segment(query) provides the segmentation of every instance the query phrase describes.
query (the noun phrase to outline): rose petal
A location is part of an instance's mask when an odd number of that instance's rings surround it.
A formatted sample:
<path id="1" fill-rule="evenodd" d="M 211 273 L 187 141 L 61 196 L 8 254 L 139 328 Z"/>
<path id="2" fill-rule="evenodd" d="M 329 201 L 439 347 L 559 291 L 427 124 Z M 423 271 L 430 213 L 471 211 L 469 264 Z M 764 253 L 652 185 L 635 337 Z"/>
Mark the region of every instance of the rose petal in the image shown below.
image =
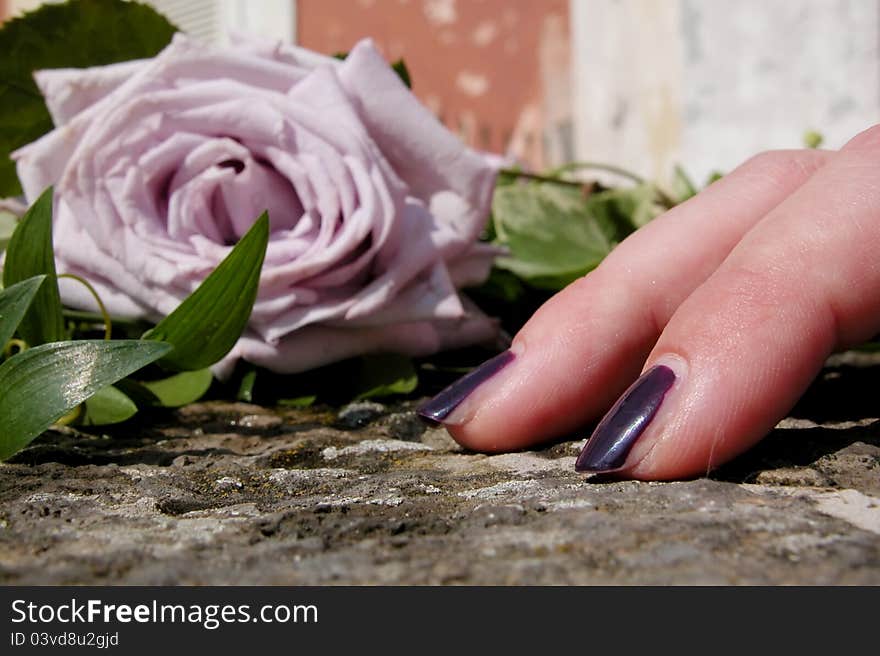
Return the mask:
<path id="1" fill-rule="evenodd" d="M 44 98 L 54 124 L 57 127 L 67 124 L 71 119 L 109 94 L 149 63 L 145 60 L 134 60 L 109 65 L 80 69 L 53 69 L 34 72 L 34 79 Z"/>
<path id="2" fill-rule="evenodd" d="M 278 371 L 300 371 L 351 355 L 380 350 L 421 354 L 491 336 L 498 327 L 462 300 L 456 289 L 485 277 L 496 251 L 473 243 L 487 216 L 496 166 L 444 130 L 404 87 L 368 40 L 358 45 L 344 63 L 292 47 L 249 42 L 216 53 L 179 34 L 158 57 L 125 67 L 45 72 L 38 76 L 60 128 L 13 154 L 28 197 L 33 198 L 51 183 L 56 185 L 56 254 L 59 270 L 75 272 L 93 281 L 113 312 L 155 319 L 171 311 L 230 252 L 232 245 L 264 209 L 270 212 L 271 234 L 249 332 L 218 370 L 240 356 Z M 65 301 L 90 308 L 93 301 L 74 285 L 63 284 Z"/>
<path id="3" fill-rule="evenodd" d="M 507 250 L 484 242 L 475 242 L 472 247 L 460 255 L 447 262 L 454 287 L 460 289 L 480 285 L 486 280 L 496 257 L 507 254 Z"/>
<path id="4" fill-rule="evenodd" d="M 443 322 L 418 322 L 356 328 L 341 328 L 326 326 L 308 326 L 289 335 L 277 345 L 270 344 L 251 334 L 245 334 L 227 356 L 211 369 L 221 380 L 231 375 L 235 362 L 241 359 L 280 373 L 300 373 L 328 363 L 367 353 L 392 352 L 415 357 L 422 357 L 446 348 L 455 348 L 491 340 L 497 335 L 497 322 L 476 311 L 460 319 Z"/>
<path id="5" fill-rule="evenodd" d="M 484 157 L 463 146 L 459 139 L 440 124 L 427 108 L 420 104 L 391 69 L 387 65 L 368 39 L 357 44 L 347 57 L 339 73 L 343 86 L 356 101 L 355 106 L 368 132 L 397 171 L 407 171 L 405 180 L 413 195 L 426 199 L 429 210 L 439 222 L 452 226 L 458 238 L 447 246 L 446 255 L 452 255 L 463 250 L 476 240 L 484 223 L 486 209 L 490 204 L 497 172 Z"/>

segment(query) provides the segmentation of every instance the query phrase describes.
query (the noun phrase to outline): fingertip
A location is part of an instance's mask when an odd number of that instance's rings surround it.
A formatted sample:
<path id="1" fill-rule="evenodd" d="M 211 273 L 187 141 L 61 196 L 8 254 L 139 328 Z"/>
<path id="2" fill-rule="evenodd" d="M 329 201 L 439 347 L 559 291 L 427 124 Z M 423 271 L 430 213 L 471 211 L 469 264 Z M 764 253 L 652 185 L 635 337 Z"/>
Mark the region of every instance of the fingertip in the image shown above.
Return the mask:
<path id="1" fill-rule="evenodd" d="M 601 420 L 583 448 L 576 462 L 575 470 L 586 474 L 622 478 L 653 478 L 668 476 L 669 464 L 661 458 L 659 464 L 651 457 L 658 443 L 680 414 L 688 370 L 688 362 L 678 354 L 669 353 L 656 358 L 619 398 Z"/>
<path id="2" fill-rule="evenodd" d="M 513 362 L 516 356 L 514 350 L 505 350 L 486 361 L 479 366 L 455 381 L 431 399 L 419 407 L 417 411 L 418 415 L 430 423 L 441 424 L 451 427 L 465 423 L 471 419 L 477 406 L 469 399 L 475 392 L 503 369 Z"/>

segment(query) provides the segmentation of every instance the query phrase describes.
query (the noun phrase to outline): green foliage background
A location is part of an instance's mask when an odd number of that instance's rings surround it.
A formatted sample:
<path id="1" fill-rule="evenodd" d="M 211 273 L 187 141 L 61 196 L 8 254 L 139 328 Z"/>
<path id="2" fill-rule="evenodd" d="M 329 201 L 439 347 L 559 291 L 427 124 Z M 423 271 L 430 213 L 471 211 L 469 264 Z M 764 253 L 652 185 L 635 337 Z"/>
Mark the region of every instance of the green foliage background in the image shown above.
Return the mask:
<path id="1" fill-rule="evenodd" d="M 120 2 L 116 0 L 73 0 L 64 4 L 50 4 L 5 24 L 0 32 L 0 126 L 0 197 L 17 196 L 22 192 L 9 154 L 16 149 L 35 140 L 53 128 L 52 120 L 32 76 L 33 71 L 42 69 L 95 66 L 154 56 L 166 46 L 177 29 L 164 17 L 148 6 L 135 2 Z"/>

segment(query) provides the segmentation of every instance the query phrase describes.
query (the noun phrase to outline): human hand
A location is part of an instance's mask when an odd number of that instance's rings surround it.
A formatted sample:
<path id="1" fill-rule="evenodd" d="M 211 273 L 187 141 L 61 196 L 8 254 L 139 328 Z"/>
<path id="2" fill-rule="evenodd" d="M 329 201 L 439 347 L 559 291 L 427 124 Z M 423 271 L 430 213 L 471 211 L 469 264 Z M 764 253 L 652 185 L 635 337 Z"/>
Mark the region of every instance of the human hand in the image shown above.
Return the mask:
<path id="1" fill-rule="evenodd" d="M 640 479 L 675 479 L 704 474 L 754 445 L 783 418 L 817 375 L 829 353 L 863 342 L 880 332 L 880 125 L 855 136 L 841 151 L 773 151 L 756 156 L 690 200 L 669 211 L 626 239 L 591 273 L 568 286 L 540 308 L 515 337 L 509 349 L 442 392 L 419 410 L 424 417 L 443 423 L 458 442 L 476 451 L 498 452 L 523 448 L 582 429 L 608 410 L 578 460 L 577 470 Z"/>

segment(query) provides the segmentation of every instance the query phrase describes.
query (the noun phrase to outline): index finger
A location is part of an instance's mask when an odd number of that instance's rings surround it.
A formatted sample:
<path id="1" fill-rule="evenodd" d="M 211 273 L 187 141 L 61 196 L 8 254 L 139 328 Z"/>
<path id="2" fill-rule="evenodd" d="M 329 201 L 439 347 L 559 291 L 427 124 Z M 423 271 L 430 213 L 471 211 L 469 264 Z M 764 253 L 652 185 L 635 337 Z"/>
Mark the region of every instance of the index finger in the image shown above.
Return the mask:
<path id="1" fill-rule="evenodd" d="M 443 423 L 458 442 L 474 450 L 495 451 L 523 448 L 572 431 L 601 414 L 636 376 L 668 319 L 693 290 L 707 279 L 749 229 L 813 175 L 825 162 L 830 154 L 820 151 L 784 151 L 767 153 L 753 158 L 697 196 L 653 221 L 621 243 L 597 269 L 564 289 L 541 308 L 515 337 L 509 352 L 493 359 L 419 409 L 423 417 Z"/>

